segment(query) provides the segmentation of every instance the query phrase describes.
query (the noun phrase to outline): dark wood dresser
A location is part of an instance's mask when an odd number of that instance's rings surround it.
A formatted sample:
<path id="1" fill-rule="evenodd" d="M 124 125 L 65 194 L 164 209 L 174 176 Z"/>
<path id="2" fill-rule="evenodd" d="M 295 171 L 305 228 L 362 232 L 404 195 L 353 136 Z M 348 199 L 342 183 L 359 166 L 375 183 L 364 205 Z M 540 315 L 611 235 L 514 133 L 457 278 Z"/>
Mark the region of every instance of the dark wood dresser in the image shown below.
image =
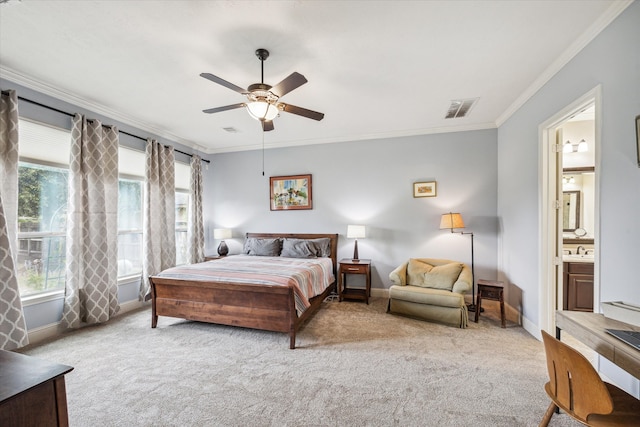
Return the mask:
<path id="1" fill-rule="evenodd" d="M 0 426 L 68 426 L 68 418 L 65 383 L 64 375 L 74 369 L 69 366 L 45 361 L 37 358 L 8 351 L 0 350 Z"/>

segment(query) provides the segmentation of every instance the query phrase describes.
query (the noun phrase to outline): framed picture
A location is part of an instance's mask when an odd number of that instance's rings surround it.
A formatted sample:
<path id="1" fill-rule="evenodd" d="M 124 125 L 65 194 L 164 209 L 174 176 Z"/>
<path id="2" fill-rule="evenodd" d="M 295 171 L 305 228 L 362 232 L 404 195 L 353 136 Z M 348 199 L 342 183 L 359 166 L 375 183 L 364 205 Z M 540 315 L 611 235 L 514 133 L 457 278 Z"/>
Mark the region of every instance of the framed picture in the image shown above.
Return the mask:
<path id="1" fill-rule="evenodd" d="M 437 195 L 436 186 L 436 181 L 429 182 L 417 182 L 413 184 L 413 198 L 424 197 L 434 197 Z"/>
<path id="2" fill-rule="evenodd" d="M 640 167 L 640 115 L 638 115 L 635 120 L 636 122 L 636 135 L 637 149 L 637 153 L 638 167 Z"/>
<path id="3" fill-rule="evenodd" d="M 310 174 L 306 175 L 299 175 L 270 177 L 270 208 L 272 211 L 285 210 L 299 210 L 312 209 L 312 179 Z"/>

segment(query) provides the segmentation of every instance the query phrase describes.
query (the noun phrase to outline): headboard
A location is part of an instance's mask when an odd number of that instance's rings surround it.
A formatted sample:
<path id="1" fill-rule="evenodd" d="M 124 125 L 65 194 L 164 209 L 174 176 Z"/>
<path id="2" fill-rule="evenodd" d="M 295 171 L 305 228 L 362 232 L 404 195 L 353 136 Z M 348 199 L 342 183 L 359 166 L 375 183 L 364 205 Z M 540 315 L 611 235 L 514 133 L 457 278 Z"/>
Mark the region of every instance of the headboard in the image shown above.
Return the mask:
<path id="1" fill-rule="evenodd" d="M 323 234 L 307 233 L 303 234 L 291 233 L 251 233 L 250 232 L 246 233 L 246 238 L 288 238 L 307 239 L 328 238 L 330 239 L 331 257 L 333 264 L 333 269 L 334 275 L 337 280 L 337 256 L 338 234 Z"/>

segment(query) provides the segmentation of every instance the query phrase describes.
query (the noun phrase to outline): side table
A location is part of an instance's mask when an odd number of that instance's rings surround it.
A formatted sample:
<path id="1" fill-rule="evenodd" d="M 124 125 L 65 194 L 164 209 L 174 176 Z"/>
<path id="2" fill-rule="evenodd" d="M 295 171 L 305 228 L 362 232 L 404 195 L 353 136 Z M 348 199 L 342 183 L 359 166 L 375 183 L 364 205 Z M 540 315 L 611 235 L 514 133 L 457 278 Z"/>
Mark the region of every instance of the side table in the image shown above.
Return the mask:
<path id="1" fill-rule="evenodd" d="M 478 287 L 477 296 L 475 317 L 474 321 L 477 323 L 480 316 L 482 299 L 488 299 L 498 301 L 500 302 L 501 324 L 502 329 L 506 327 L 505 322 L 504 295 L 504 286 L 502 281 L 494 281 L 479 279 L 477 282 L 477 289 Z"/>
<path id="2" fill-rule="evenodd" d="M 207 261 L 217 260 L 222 258 L 225 256 L 213 255 L 205 255 L 204 259 L 205 263 Z"/>
<path id="3" fill-rule="evenodd" d="M 364 300 L 368 305 L 368 299 L 371 292 L 371 259 L 365 259 L 354 260 L 350 259 L 342 259 L 339 261 L 338 278 L 338 287 L 339 301 L 343 301 L 343 299 L 351 299 Z M 366 276 L 366 286 L 364 289 L 360 288 L 351 288 L 347 287 L 346 278 L 346 274 L 361 274 Z"/>

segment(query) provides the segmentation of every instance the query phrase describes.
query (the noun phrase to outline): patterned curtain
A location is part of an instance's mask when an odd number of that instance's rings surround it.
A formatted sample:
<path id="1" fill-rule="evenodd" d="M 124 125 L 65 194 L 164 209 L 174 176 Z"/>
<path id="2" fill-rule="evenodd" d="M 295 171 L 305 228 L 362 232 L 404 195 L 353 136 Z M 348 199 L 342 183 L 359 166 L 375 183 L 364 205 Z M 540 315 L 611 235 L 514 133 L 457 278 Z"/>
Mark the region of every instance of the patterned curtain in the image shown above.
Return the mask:
<path id="1" fill-rule="evenodd" d="M 16 264 L 18 182 L 18 101 L 16 92 L 12 90 L 1 94 L 0 119 L 0 349 L 11 350 L 28 344 L 28 335 L 21 302 L 17 277 Z"/>
<path id="2" fill-rule="evenodd" d="M 80 327 L 80 322 L 99 323 L 109 320 L 119 309 L 117 298 L 117 216 L 118 194 L 118 130 L 114 127 L 105 127 L 97 120 L 89 120 L 77 113 L 72 121 L 66 244 L 66 289 L 62 320 L 62 325 L 71 328 Z"/>
<path id="3" fill-rule="evenodd" d="M 204 229 L 202 200 L 203 196 L 202 167 L 202 159 L 195 154 L 191 159 L 190 197 L 190 215 L 188 225 L 188 232 L 190 259 L 190 263 L 198 263 L 204 261 Z"/>
<path id="4" fill-rule="evenodd" d="M 176 260 L 175 215 L 175 168 L 173 148 L 161 145 L 156 140 L 148 139 L 146 146 L 145 184 L 143 239 L 143 270 L 139 296 L 140 300 L 150 300 L 150 289 L 149 278 L 167 268 L 175 266 Z"/>

